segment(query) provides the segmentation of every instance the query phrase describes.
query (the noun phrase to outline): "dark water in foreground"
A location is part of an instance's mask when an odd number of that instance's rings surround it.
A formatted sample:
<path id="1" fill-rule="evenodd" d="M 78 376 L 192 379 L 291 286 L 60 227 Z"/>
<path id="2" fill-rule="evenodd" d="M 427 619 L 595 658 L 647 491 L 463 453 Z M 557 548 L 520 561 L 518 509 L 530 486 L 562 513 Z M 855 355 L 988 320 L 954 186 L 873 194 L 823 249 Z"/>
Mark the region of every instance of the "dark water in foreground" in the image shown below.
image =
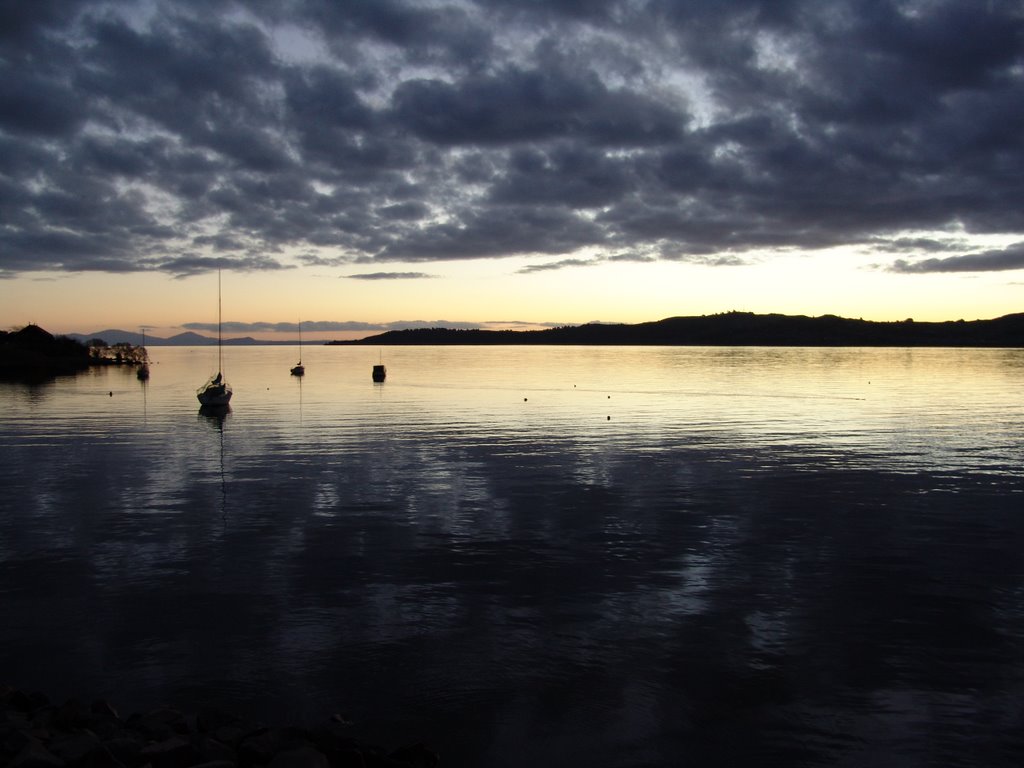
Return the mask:
<path id="1" fill-rule="evenodd" d="M 131 371 L 105 370 L 35 388 L 0 384 L 0 680 L 54 696 L 107 697 L 124 713 L 168 703 L 189 710 L 209 701 L 273 721 L 313 722 L 341 710 L 356 720 L 355 733 L 391 745 L 422 739 L 439 749 L 444 766 L 689 765 L 1009 766 L 1024 763 L 1024 350 L 385 348 L 389 379 L 381 386 L 369 381 L 378 350 L 306 346 L 304 381 L 289 377 L 294 348 L 229 349 L 226 376 L 236 389 L 232 413 L 221 419 L 198 415 L 194 392 L 215 365 L 211 350 L 155 348 L 152 380 L 143 386 Z"/>

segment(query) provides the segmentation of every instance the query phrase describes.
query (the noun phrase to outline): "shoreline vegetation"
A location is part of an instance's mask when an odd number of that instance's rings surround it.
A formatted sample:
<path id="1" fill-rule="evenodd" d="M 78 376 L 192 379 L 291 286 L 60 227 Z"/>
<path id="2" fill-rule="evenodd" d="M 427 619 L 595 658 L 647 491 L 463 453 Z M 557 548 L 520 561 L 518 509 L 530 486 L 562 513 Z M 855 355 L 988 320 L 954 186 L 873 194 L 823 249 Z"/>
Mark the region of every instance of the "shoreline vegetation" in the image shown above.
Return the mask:
<path id="1" fill-rule="evenodd" d="M 29 325 L 19 330 L 10 332 L 0 331 L 0 380 L 13 380 L 34 383 L 41 383 L 62 375 L 75 375 L 93 366 L 122 365 L 138 367 L 148 364 L 148 354 L 145 347 L 123 342 L 111 345 L 100 339 L 90 339 L 87 343 L 65 336 L 55 336 L 36 325 Z"/>
<path id="2" fill-rule="evenodd" d="M 896 322 L 867 321 L 828 315 L 817 317 L 729 312 L 715 315 L 680 317 L 636 324 L 613 324 L 595 323 L 530 331 L 499 331 L 428 328 L 391 331 L 357 340 L 331 341 L 329 345 L 511 345 L 701 346 L 822 346 L 963 347 L 1024 347 L 1024 312 L 988 320 L 929 322 L 916 322 L 912 319 Z"/>
<path id="3" fill-rule="evenodd" d="M 91 364 L 89 349 L 82 343 L 66 337 L 55 337 L 38 326 L 30 325 L 12 332 L 0 332 L 0 379 L 40 382 L 61 375 L 72 375 L 87 369 Z"/>
<path id="4" fill-rule="evenodd" d="M 187 768 L 257 768 L 435 768 L 441 764 L 437 753 L 419 742 L 391 750 L 361 742 L 352 735 L 352 723 L 337 713 L 312 727 L 252 723 L 220 709 L 202 708 L 190 715 L 169 707 L 145 713 L 134 713 L 122 719 L 112 705 L 103 699 L 87 704 L 75 697 L 58 706 L 43 694 L 0 685 L 0 766 L 11 768 Z"/>

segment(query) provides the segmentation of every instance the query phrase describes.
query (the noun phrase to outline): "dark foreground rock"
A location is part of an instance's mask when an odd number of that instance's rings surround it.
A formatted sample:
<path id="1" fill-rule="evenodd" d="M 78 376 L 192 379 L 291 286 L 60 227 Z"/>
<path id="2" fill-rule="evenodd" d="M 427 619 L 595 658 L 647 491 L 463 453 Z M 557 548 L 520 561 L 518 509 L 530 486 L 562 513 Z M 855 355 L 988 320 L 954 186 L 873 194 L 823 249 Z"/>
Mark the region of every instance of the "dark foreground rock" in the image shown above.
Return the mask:
<path id="1" fill-rule="evenodd" d="M 0 768 L 310 768 L 433 768 L 441 764 L 438 755 L 422 744 L 407 745 L 391 751 L 359 742 L 350 735 L 351 725 L 338 714 L 311 728 L 283 725 L 269 726 L 247 722 L 229 713 L 207 708 L 189 715 L 170 708 L 121 718 L 109 703 L 101 700 L 88 704 L 74 698 L 57 705 L 41 694 L 0 685 Z"/>

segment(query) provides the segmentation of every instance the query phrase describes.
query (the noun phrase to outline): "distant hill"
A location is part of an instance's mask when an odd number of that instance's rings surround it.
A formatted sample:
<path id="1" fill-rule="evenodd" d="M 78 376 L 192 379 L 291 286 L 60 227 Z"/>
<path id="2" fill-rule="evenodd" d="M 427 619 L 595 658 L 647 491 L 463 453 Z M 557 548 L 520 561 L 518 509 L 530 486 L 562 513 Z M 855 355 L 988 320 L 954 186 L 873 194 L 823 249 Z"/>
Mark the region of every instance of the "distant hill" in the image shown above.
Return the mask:
<path id="1" fill-rule="evenodd" d="M 108 344 L 128 343 L 140 346 L 143 342 L 142 334 L 118 329 L 108 329 L 88 334 L 70 333 L 66 337 L 85 343 L 93 339 L 101 339 Z M 186 332 L 167 338 L 163 338 L 149 335 L 145 335 L 145 346 L 205 346 L 217 344 L 217 339 L 190 332 Z M 240 337 L 222 340 L 225 346 L 263 345 L 289 345 L 297 343 L 293 341 L 264 341 L 255 339 L 251 337 Z"/>
<path id="2" fill-rule="evenodd" d="M 911 319 L 897 322 L 883 322 L 848 319 L 832 315 L 816 317 L 730 312 L 715 315 L 676 317 L 636 324 L 591 324 L 534 331 L 503 331 L 461 330 L 441 328 L 392 331 L 358 340 L 328 342 L 340 345 L 498 345 L 525 344 L 548 345 L 663 345 L 722 346 L 847 346 L 1024 347 L 1024 312 L 988 320 L 929 322 L 916 322 Z"/>

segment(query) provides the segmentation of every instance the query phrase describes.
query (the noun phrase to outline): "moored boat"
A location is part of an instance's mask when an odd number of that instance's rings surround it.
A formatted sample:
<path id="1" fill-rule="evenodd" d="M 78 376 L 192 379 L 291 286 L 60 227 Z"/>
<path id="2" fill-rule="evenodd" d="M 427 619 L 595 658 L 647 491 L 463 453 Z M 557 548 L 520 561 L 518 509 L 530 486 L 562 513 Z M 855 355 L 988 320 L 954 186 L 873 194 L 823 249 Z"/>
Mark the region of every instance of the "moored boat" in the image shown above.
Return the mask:
<path id="1" fill-rule="evenodd" d="M 143 381 L 149 380 L 150 372 L 148 360 L 148 353 L 145 346 L 145 327 L 142 330 L 142 343 L 140 349 L 140 353 L 142 362 L 137 371 L 137 376 L 138 380 Z"/>
<path id="2" fill-rule="evenodd" d="M 202 406 L 225 406 L 229 404 L 233 393 L 231 388 L 224 379 L 222 373 L 218 372 L 215 376 L 211 377 L 204 385 L 197 390 L 197 397 Z"/>
<path id="3" fill-rule="evenodd" d="M 383 382 L 386 377 L 386 368 L 383 363 L 382 358 L 382 352 L 381 350 L 380 355 L 379 363 L 373 366 L 372 373 L 372 380 L 375 382 Z"/>
<path id="4" fill-rule="evenodd" d="M 302 348 L 301 325 L 301 320 L 298 325 L 299 343 L 299 360 L 297 364 L 290 369 L 291 375 L 298 376 L 303 376 L 305 372 L 304 366 L 301 359 L 302 355 L 301 352 Z"/>
<path id="5" fill-rule="evenodd" d="M 223 376 L 222 351 L 221 291 L 221 285 L 220 270 L 218 270 L 218 372 L 213 376 L 201 387 L 197 391 L 197 398 L 203 407 L 220 407 L 227 406 L 230 402 L 233 392 Z"/>

